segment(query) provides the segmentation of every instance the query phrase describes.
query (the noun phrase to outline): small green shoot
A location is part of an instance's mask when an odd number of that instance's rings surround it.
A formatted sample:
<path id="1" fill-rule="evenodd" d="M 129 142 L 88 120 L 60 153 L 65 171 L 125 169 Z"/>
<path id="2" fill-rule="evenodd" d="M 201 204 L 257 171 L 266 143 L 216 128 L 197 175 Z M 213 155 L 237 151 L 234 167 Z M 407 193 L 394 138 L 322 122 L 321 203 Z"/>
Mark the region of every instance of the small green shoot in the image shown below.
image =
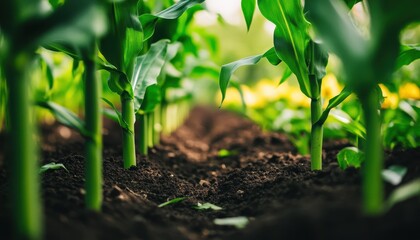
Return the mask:
<path id="1" fill-rule="evenodd" d="M 420 196 L 420 179 L 416 179 L 399 187 L 394 190 L 390 195 L 386 202 L 386 207 L 388 210 L 398 203 L 406 200 L 412 197 L 416 196 Z"/>
<path id="2" fill-rule="evenodd" d="M 222 149 L 218 151 L 218 157 L 223 157 L 221 158 L 237 155 L 238 153 L 238 151 L 232 150 Z"/>
<path id="3" fill-rule="evenodd" d="M 339 166 L 343 170 L 349 167 L 352 167 L 359 168 L 364 160 L 364 153 L 357 148 L 355 147 L 347 147 L 343 149 L 337 154 L 337 158 Z"/>
<path id="4" fill-rule="evenodd" d="M 63 164 L 59 163 L 58 164 L 53 162 L 51 163 L 49 163 L 44 165 L 40 167 L 39 173 L 41 174 L 49 170 L 54 170 L 63 169 L 67 171 L 68 172 L 69 172 L 68 170 Z"/>
<path id="5" fill-rule="evenodd" d="M 384 180 L 395 186 L 401 183 L 401 182 L 403 178 L 407 172 L 407 168 L 403 166 L 397 165 L 392 165 L 387 169 L 382 170 L 382 176 Z"/>
<path id="6" fill-rule="evenodd" d="M 229 226 L 233 226 L 239 229 L 241 229 L 245 227 L 249 222 L 249 220 L 247 217 L 241 216 L 237 216 L 239 217 L 220 218 L 218 218 L 214 219 L 214 224 L 218 225 Z"/>
<path id="7" fill-rule="evenodd" d="M 213 204 L 207 202 L 207 203 L 202 204 L 199 202 L 198 201 L 197 206 L 192 207 L 197 210 L 211 210 L 218 211 L 223 209 L 223 208 Z"/>
<path id="8" fill-rule="evenodd" d="M 174 204 L 185 200 L 186 199 L 188 198 L 186 197 L 177 197 L 179 198 L 175 198 L 163 203 L 157 206 L 159 207 L 159 208 Z"/>

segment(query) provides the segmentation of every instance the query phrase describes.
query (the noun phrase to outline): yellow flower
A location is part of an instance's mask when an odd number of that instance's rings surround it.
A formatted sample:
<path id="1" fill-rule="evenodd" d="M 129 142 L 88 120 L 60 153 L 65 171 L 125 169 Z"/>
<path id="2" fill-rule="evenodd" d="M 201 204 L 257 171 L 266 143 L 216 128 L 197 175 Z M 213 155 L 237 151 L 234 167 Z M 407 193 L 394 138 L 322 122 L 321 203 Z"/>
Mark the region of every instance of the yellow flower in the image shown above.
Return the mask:
<path id="1" fill-rule="evenodd" d="M 231 88 L 227 88 L 225 97 L 223 105 L 228 106 L 228 105 L 232 105 L 236 106 L 241 104 L 241 99 L 239 91 L 237 89 L 230 87 Z M 216 104 L 220 104 L 222 97 L 222 96 L 219 90 L 218 93 L 218 95 L 216 100 Z"/>
<path id="2" fill-rule="evenodd" d="M 259 96 L 254 92 L 247 86 L 246 85 L 242 85 L 241 87 L 244 97 L 245 102 L 247 105 L 248 106 L 254 108 L 260 108 L 265 106 L 266 104 L 266 103 L 265 99 Z"/>
<path id="3" fill-rule="evenodd" d="M 264 99 L 264 100 L 269 102 L 273 102 L 286 97 L 288 93 L 288 87 L 287 83 L 283 83 L 283 84 L 279 86 L 277 81 L 268 79 L 260 79 L 255 86 L 254 91 L 258 96 L 260 98 Z"/>
<path id="4" fill-rule="evenodd" d="M 310 107 L 310 99 L 301 92 L 299 87 L 297 86 L 290 86 L 289 88 L 289 92 L 287 96 L 288 96 L 288 100 L 292 106 L 303 107 Z"/>
<path id="5" fill-rule="evenodd" d="M 398 105 L 399 101 L 398 94 L 392 93 L 389 91 L 387 87 L 382 84 L 379 84 L 380 88 L 381 88 L 382 94 L 384 98 L 384 101 L 381 106 L 383 108 L 388 108 L 395 109 Z"/>
<path id="6" fill-rule="evenodd" d="M 321 94 L 322 98 L 326 100 L 325 102 L 328 102 L 328 100 L 337 95 L 341 92 L 342 88 L 338 82 L 336 77 L 334 74 L 330 73 L 323 78 L 321 88 Z"/>
<path id="7" fill-rule="evenodd" d="M 420 100 L 420 89 L 416 84 L 412 83 L 406 83 L 399 87 L 399 95 L 401 99 L 411 99 Z"/>

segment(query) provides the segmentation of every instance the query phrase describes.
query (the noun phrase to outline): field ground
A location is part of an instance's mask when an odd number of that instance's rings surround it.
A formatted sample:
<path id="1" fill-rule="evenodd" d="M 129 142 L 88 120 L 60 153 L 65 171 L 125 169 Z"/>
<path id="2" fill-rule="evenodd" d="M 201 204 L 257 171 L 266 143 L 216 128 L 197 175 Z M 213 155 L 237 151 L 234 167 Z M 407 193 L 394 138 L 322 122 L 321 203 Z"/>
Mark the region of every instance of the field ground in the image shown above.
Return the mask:
<path id="1" fill-rule="evenodd" d="M 311 172 L 309 158 L 299 155 L 285 136 L 277 133 L 264 133 L 254 124 L 244 118 L 228 112 L 201 107 L 194 109 L 184 125 L 171 135 L 162 139 L 161 145 L 151 150 L 149 158 L 137 156 L 139 166 L 126 171 L 122 167 L 120 132 L 117 126 L 108 124 L 104 132 L 104 201 L 102 214 L 84 211 L 84 193 L 83 140 L 78 134 L 56 125 L 42 128 L 42 154 L 44 163 L 55 162 L 64 164 L 68 170 L 48 171 L 42 175 L 43 193 L 47 239 L 89 240 L 98 239 L 230 239 L 419 239 L 420 207 L 419 199 L 411 199 L 396 206 L 384 216 L 376 218 L 363 217 L 360 208 L 360 171 L 355 169 L 340 170 L 335 157 L 340 149 L 348 145 L 345 141 L 325 142 L 324 147 L 324 171 Z M 9 222 L 10 208 L 6 205 L 8 193 L 7 173 L 4 164 L 6 146 L 4 136 L 0 136 L 0 201 L 5 209 L 0 209 L 0 239 L 7 239 L 10 234 Z M 386 165 L 396 164 L 409 167 L 404 183 L 420 176 L 420 148 L 404 151 L 386 152 Z M 246 228 L 241 230 L 228 226 L 218 226 L 213 223 L 214 218 L 245 216 L 251 220 Z M 198 203 L 208 202 L 224 208 L 219 211 L 201 211 L 191 208 Z M 189 197 L 184 201 L 161 208 L 156 207 L 161 203 L 176 197 Z M 220 158 L 218 151 L 227 148 L 233 155 Z M 390 185 L 386 185 L 387 195 L 394 188 Z"/>

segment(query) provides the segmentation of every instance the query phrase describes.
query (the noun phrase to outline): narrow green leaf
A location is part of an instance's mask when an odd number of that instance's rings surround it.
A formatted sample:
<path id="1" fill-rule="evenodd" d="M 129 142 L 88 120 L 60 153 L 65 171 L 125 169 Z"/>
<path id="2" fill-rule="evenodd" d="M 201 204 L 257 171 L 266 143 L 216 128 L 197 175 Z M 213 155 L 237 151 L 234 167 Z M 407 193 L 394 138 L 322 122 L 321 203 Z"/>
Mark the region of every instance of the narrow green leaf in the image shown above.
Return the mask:
<path id="1" fill-rule="evenodd" d="M 270 49 L 266 52 L 264 53 L 263 57 L 265 57 L 270 63 L 271 64 L 274 66 L 276 66 L 281 63 L 282 60 L 279 58 L 277 54 L 275 49 L 273 48 Z"/>
<path id="2" fill-rule="evenodd" d="M 283 60 L 297 77 L 301 90 L 306 96 L 311 97 L 310 84 L 308 76 L 308 70 L 305 58 L 305 52 L 309 39 L 308 31 L 309 23 L 304 19 L 302 6 L 300 0 L 258 0 L 258 5 L 262 15 L 277 26 L 274 32 L 274 44 L 277 55 Z"/>
<path id="3" fill-rule="evenodd" d="M 343 149 L 337 154 L 337 158 L 339 166 L 343 170 L 349 167 L 352 167 L 359 168 L 364 160 L 364 153 L 357 148 L 355 147 L 347 147 Z"/>
<path id="4" fill-rule="evenodd" d="M 407 171 L 407 167 L 402 166 L 398 165 L 391 165 L 386 169 L 382 170 L 382 175 L 383 179 L 393 185 L 396 185 L 400 184 L 404 176 L 406 175 Z"/>
<path id="5" fill-rule="evenodd" d="M 222 100 L 220 104 L 220 106 L 221 106 L 226 96 L 226 90 L 228 86 L 233 73 L 240 67 L 250 65 L 254 65 L 258 63 L 263 57 L 266 57 L 272 64 L 275 63 L 279 64 L 281 60 L 277 57 L 277 61 L 274 54 L 273 56 L 274 49 L 272 48 L 263 54 L 253 56 L 241 59 L 231 63 L 222 66 L 219 78 L 219 85 L 222 95 Z"/>
<path id="6" fill-rule="evenodd" d="M 102 98 L 102 100 L 106 103 L 114 110 L 114 114 L 109 113 L 108 110 L 104 108 L 103 110 L 105 115 L 111 118 L 112 120 L 117 121 L 122 128 L 127 131 L 131 134 L 133 133 L 132 131 L 125 120 L 123 119 L 122 115 L 114 105 L 112 102 L 105 98 Z"/>
<path id="7" fill-rule="evenodd" d="M 175 19 L 179 17 L 187 10 L 192 7 L 196 5 L 204 2 L 206 0 L 181 0 L 179 1 L 168 8 L 154 15 L 157 16 L 155 17 L 166 19 Z"/>
<path id="8" fill-rule="evenodd" d="M 416 196 L 420 196 L 420 179 L 416 179 L 399 187 L 392 192 L 386 202 L 386 206 L 388 210 L 398 203 L 402 202 L 412 197 Z"/>
<path id="9" fill-rule="evenodd" d="M 366 139 L 366 130 L 364 126 L 358 121 L 352 119 L 348 114 L 343 111 L 339 109 L 332 109 L 330 115 L 342 123 L 342 127 L 347 131 L 361 138 Z"/>
<path id="10" fill-rule="evenodd" d="M 163 203 L 157 206 L 159 207 L 159 208 L 174 204 L 185 200 L 186 199 L 188 198 L 186 197 L 177 197 L 179 198 L 175 198 Z"/>
<path id="11" fill-rule="evenodd" d="M 214 219 L 214 224 L 218 225 L 229 226 L 233 226 L 239 229 L 241 229 L 245 227 L 249 222 L 249 220 L 247 217 L 241 216 L 237 216 L 239 217 L 222 218 L 218 218 Z"/>
<path id="12" fill-rule="evenodd" d="M 156 16 L 149 14 L 144 14 L 139 17 L 139 21 L 141 22 L 144 33 L 144 36 L 143 41 L 147 41 L 151 37 L 153 36 L 158 19 Z"/>
<path id="13" fill-rule="evenodd" d="M 152 85 L 157 85 L 157 78 L 161 72 L 165 62 L 167 56 L 168 40 L 161 40 L 151 45 L 151 46 L 147 53 L 143 55 L 136 58 L 136 60 L 131 81 L 131 85 L 133 86 L 134 98 L 135 111 L 137 112 L 141 106 L 146 93 L 147 88 Z"/>
<path id="14" fill-rule="evenodd" d="M 241 3 L 242 12 L 243 12 L 247 27 L 248 32 L 252 23 L 254 13 L 256 5 L 256 0 L 242 0 Z"/>
<path id="15" fill-rule="evenodd" d="M 158 104 L 160 104 L 162 100 L 161 92 L 161 88 L 157 85 L 156 86 L 155 84 L 148 87 L 147 86 L 146 92 L 144 96 L 144 98 L 141 104 L 140 109 L 141 113 L 146 113 L 153 112 Z"/>
<path id="16" fill-rule="evenodd" d="M 323 112 L 320 118 L 316 123 L 316 124 L 321 125 L 323 125 L 328 117 L 330 111 L 344 101 L 347 97 L 351 95 L 352 92 L 349 87 L 346 86 L 338 95 L 330 99 L 328 104 L 326 108 Z"/>
<path id="17" fill-rule="evenodd" d="M 398 58 L 397 57 L 396 69 L 398 69 L 405 65 L 408 65 L 414 61 L 420 58 L 420 46 L 418 45 L 402 45 L 401 48 Z"/>
<path id="18" fill-rule="evenodd" d="M 39 101 L 35 104 L 50 111 L 53 114 L 57 121 L 64 125 L 69 127 L 78 131 L 83 135 L 88 136 L 87 130 L 86 130 L 84 126 L 84 122 L 74 113 L 64 107 L 52 102 L 47 102 Z"/>
<path id="19" fill-rule="evenodd" d="M 67 171 L 68 172 L 69 172 L 65 166 L 63 164 L 59 163 L 59 164 L 52 162 L 53 163 L 49 163 L 44 165 L 40 167 L 39 173 L 41 174 L 49 170 L 54 170 L 63 169 Z"/>
<path id="20" fill-rule="evenodd" d="M 218 206 L 207 202 L 207 203 L 202 204 L 198 202 L 196 207 L 195 205 L 194 208 L 194 209 L 201 210 L 212 210 L 217 211 L 222 210 L 222 208 Z"/>
<path id="21" fill-rule="evenodd" d="M 148 40 L 154 33 L 156 24 L 159 19 L 176 19 L 180 17 L 184 12 L 198 4 L 202 3 L 206 0 L 180 0 L 168 8 L 158 13 L 154 14 L 144 14 L 139 17 L 139 19 L 143 28 L 144 33 L 144 37 L 143 41 Z"/>
<path id="22" fill-rule="evenodd" d="M 52 89 L 54 85 L 54 78 L 52 68 L 48 62 L 41 56 L 40 59 L 41 67 L 46 77 L 48 82 L 48 86 L 49 90 L 53 90 Z"/>
<path id="23" fill-rule="evenodd" d="M 286 67 L 281 79 L 280 78 L 279 85 L 280 85 L 286 81 L 293 73 L 289 67 L 287 65 Z"/>

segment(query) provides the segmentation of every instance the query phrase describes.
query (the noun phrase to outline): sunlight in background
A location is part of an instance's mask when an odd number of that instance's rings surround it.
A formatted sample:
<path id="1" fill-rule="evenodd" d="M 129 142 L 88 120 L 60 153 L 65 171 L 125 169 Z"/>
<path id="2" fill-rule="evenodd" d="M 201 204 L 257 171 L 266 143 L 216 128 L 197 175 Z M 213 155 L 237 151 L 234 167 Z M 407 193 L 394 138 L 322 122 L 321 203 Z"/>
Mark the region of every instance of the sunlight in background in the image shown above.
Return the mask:
<path id="1" fill-rule="evenodd" d="M 221 15 L 227 23 L 236 25 L 241 24 L 242 19 L 241 6 L 241 0 L 207 0 L 205 3 L 209 11 L 210 12 Z"/>

